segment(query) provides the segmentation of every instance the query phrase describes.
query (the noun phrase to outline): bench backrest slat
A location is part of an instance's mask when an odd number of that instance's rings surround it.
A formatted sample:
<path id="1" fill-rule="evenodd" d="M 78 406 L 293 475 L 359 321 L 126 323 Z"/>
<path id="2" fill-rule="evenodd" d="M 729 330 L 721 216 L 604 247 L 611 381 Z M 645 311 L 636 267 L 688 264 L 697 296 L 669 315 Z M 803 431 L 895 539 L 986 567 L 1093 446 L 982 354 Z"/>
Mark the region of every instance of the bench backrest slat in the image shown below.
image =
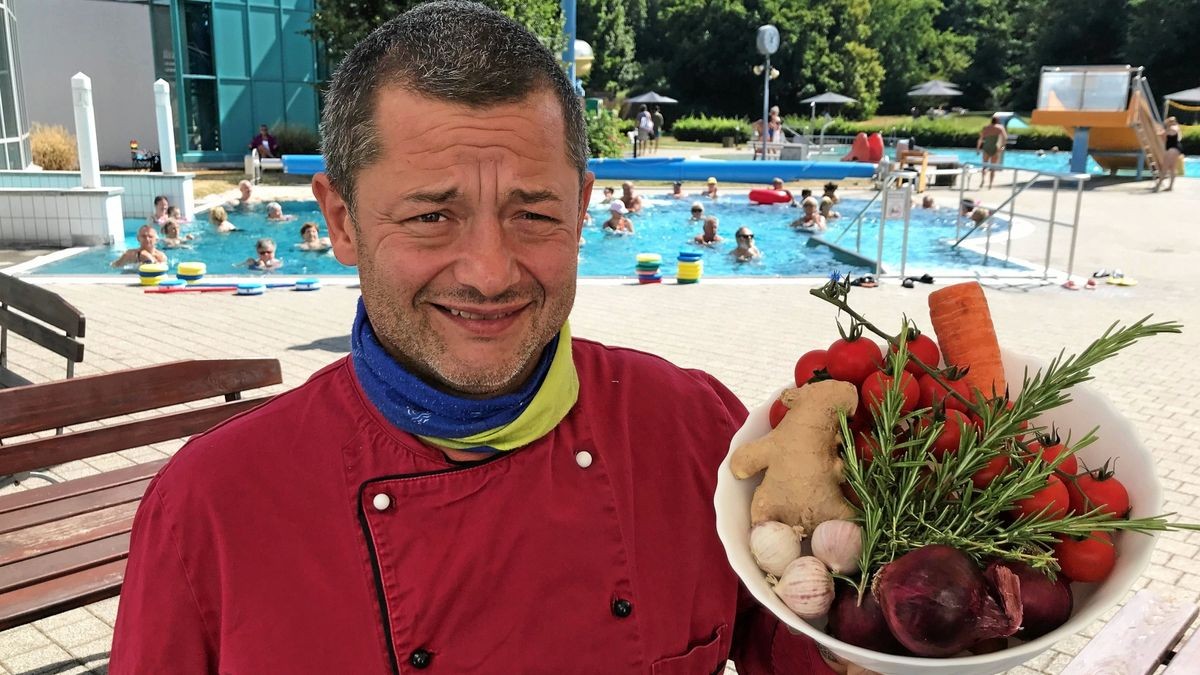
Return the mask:
<path id="1" fill-rule="evenodd" d="M 0 302 L 61 330 L 67 335 L 84 338 L 86 323 L 84 315 L 72 305 L 50 290 L 32 284 L 0 272 Z"/>
<path id="2" fill-rule="evenodd" d="M 6 308 L 0 308 L 0 328 L 7 329 L 30 340 L 51 351 L 67 358 L 75 362 L 83 361 L 84 345 L 72 337 L 60 334 L 42 324 L 31 320 Z"/>
<path id="3" fill-rule="evenodd" d="M 1148 589 L 1139 590 L 1063 670 L 1061 675 L 1093 675 L 1099 672 L 1152 673 L 1157 670 L 1166 654 L 1184 633 L 1197 614 L 1197 607 L 1189 602 L 1161 598 Z"/>
<path id="4" fill-rule="evenodd" d="M 1200 633 L 1194 633 L 1177 651 L 1162 675 L 1200 675 Z"/>
<path id="5" fill-rule="evenodd" d="M 136 413 L 282 383 L 279 362 L 274 359 L 230 359 L 226 360 L 189 360 L 52 382 L 11 389 L 0 390 L 0 439 Z"/>
<path id="6" fill-rule="evenodd" d="M 204 431 L 232 416 L 261 404 L 270 398 L 261 397 L 235 401 L 124 423 L 108 425 L 99 428 L 32 440 L 0 447 L 0 476 L 35 470 L 63 463 L 190 436 Z"/>

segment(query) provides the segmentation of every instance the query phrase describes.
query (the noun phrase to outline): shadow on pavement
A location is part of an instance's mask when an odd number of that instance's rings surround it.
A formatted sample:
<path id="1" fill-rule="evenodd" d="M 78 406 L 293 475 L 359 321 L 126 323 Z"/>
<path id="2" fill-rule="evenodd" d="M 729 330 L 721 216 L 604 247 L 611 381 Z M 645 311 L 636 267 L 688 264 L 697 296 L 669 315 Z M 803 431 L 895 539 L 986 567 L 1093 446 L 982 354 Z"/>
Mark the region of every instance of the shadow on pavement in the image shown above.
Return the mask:
<path id="1" fill-rule="evenodd" d="M 320 338 L 306 344 L 296 345 L 286 348 L 292 351 L 307 351 L 318 350 L 336 353 L 348 353 L 350 350 L 350 335 L 348 334 L 343 336 Z"/>

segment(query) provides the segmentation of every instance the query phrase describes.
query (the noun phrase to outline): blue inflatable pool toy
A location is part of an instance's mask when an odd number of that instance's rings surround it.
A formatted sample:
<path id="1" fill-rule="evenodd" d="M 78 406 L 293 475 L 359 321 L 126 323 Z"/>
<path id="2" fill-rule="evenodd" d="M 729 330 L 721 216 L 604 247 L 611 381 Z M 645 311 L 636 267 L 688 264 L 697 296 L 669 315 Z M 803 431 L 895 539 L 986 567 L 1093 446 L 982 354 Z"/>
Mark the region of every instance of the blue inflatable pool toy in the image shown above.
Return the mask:
<path id="1" fill-rule="evenodd" d="M 321 286 L 319 279 L 313 278 L 307 278 L 303 279 L 298 279 L 295 283 L 294 290 L 301 291 L 310 291 L 319 290 Z"/>
<path id="2" fill-rule="evenodd" d="M 237 284 L 236 295 L 261 295 L 265 293 L 266 288 L 264 284 L 260 282 L 243 282 Z"/>

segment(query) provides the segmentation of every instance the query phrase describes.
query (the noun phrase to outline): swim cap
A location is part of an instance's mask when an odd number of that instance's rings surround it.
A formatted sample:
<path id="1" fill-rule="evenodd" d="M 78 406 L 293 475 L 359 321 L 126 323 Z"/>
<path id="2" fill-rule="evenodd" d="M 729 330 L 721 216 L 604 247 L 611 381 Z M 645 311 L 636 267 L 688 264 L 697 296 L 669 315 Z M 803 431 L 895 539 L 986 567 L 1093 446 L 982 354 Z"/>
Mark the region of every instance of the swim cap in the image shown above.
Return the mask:
<path id="1" fill-rule="evenodd" d="M 629 212 L 623 202 L 619 200 L 614 200 L 610 205 L 610 212 L 618 214 L 625 214 Z"/>

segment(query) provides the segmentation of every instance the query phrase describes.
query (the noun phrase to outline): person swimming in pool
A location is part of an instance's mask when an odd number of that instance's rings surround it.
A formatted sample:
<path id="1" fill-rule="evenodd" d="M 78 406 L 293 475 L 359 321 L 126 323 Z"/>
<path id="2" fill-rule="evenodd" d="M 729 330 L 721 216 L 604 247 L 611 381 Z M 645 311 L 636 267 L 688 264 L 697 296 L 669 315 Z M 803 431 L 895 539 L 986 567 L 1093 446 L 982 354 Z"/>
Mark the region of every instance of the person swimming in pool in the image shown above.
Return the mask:
<path id="1" fill-rule="evenodd" d="M 633 182 L 629 181 L 625 181 L 622 185 L 623 194 L 620 200 L 624 205 L 628 213 L 637 213 L 641 211 L 643 207 L 643 200 L 641 196 L 636 193 L 636 189 Z"/>
<path id="2" fill-rule="evenodd" d="M 737 247 L 730 253 L 736 262 L 746 262 L 762 258 L 762 254 L 755 244 L 754 239 L 754 234 L 748 227 L 740 227 L 735 234 L 735 239 Z"/>
<path id="3" fill-rule="evenodd" d="M 226 233 L 238 230 L 234 224 L 228 220 L 228 215 L 224 207 L 218 206 L 214 206 L 209 212 L 209 218 L 210 222 L 218 233 Z"/>
<path id="4" fill-rule="evenodd" d="M 168 249 L 180 248 L 185 246 L 184 242 L 193 240 L 196 236 L 190 233 L 185 236 L 181 236 L 180 226 L 178 222 L 173 219 L 167 219 L 162 225 L 162 240 L 163 248 Z"/>
<path id="5" fill-rule="evenodd" d="M 634 234 L 634 228 L 631 220 L 625 215 L 629 212 L 622 200 L 614 200 L 610 205 L 610 217 L 602 224 L 602 229 L 605 234 Z"/>
<path id="6" fill-rule="evenodd" d="M 170 204 L 167 196 L 159 195 L 154 198 L 154 213 L 149 218 L 149 224 L 156 225 L 162 225 L 169 217 Z"/>
<path id="7" fill-rule="evenodd" d="M 718 217 L 713 216 L 709 216 L 704 219 L 703 232 L 693 239 L 693 243 L 711 247 L 724 240 L 718 235 L 719 223 Z"/>
<path id="8" fill-rule="evenodd" d="M 827 226 L 827 222 L 824 216 L 818 211 L 818 201 L 813 197 L 809 197 L 803 200 L 802 205 L 804 213 L 801 217 L 793 221 L 790 226 L 802 231 L 813 232 L 817 232 L 824 231 Z"/>
<path id="9" fill-rule="evenodd" d="M 981 153 L 984 164 L 1000 165 L 1003 161 L 1003 155 L 1008 136 L 1007 131 L 998 116 L 993 116 L 989 124 L 981 130 L 977 143 L 977 148 Z M 984 169 L 988 176 L 988 185 L 990 189 L 994 181 L 996 169 Z"/>
<path id="10" fill-rule="evenodd" d="M 111 267 L 118 268 L 127 265 L 153 263 L 167 263 L 167 255 L 156 247 L 158 234 L 154 227 L 147 224 L 139 228 L 137 235 L 139 247 L 126 250 L 123 254 L 111 263 Z"/>
<path id="11" fill-rule="evenodd" d="M 682 190 L 682 181 L 674 181 L 672 187 L 672 191 L 668 195 L 669 198 L 677 200 L 684 200 L 686 197 Z"/>
<path id="12" fill-rule="evenodd" d="M 242 265 L 252 270 L 269 272 L 279 269 L 285 262 L 281 259 L 275 257 L 276 245 L 272 239 L 268 238 L 261 238 L 256 243 L 257 258 L 248 258 Z"/>
<path id="13" fill-rule="evenodd" d="M 328 251 L 332 246 L 330 238 L 320 236 L 319 225 L 315 222 L 310 221 L 303 224 L 300 230 L 301 243 L 297 244 L 297 249 L 309 251 Z"/>
<path id="14" fill-rule="evenodd" d="M 609 204 L 613 201 L 614 197 L 614 188 L 610 186 L 603 188 L 602 193 L 603 193 L 603 197 L 600 203 L 605 205 Z"/>
<path id="15" fill-rule="evenodd" d="M 693 202 L 690 208 L 690 216 L 688 224 L 692 225 L 704 223 L 705 217 L 705 209 L 703 203 L 696 201 L 698 202 Z"/>
<path id="16" fill-rule="evenodd" d="M 183 217 L 180 208 L 173 205 L 168 207 L 167 213 L 168 218 L 180 223 L 190 222 L 190 219 Z"/>
<path id="17" fill-rule="evenodd" d="M 282 205 L 278 202 L 273 201 L 267 204 L 267 220 L 273 222 L 282 222 L 296 219 L 296 215 L 284 215 Z"/>
<path id="18" fill-rule="evenodd" d="M 838 184 L 831 182 L 824 184 L 822 197 L 820 198 L 819 209 L 821 216 L 827 221 L 834 219 L 840 218 L 840 213 L 833 210 L 834 205 L 840 203 L 840 199 L 837 195 Z"/>

